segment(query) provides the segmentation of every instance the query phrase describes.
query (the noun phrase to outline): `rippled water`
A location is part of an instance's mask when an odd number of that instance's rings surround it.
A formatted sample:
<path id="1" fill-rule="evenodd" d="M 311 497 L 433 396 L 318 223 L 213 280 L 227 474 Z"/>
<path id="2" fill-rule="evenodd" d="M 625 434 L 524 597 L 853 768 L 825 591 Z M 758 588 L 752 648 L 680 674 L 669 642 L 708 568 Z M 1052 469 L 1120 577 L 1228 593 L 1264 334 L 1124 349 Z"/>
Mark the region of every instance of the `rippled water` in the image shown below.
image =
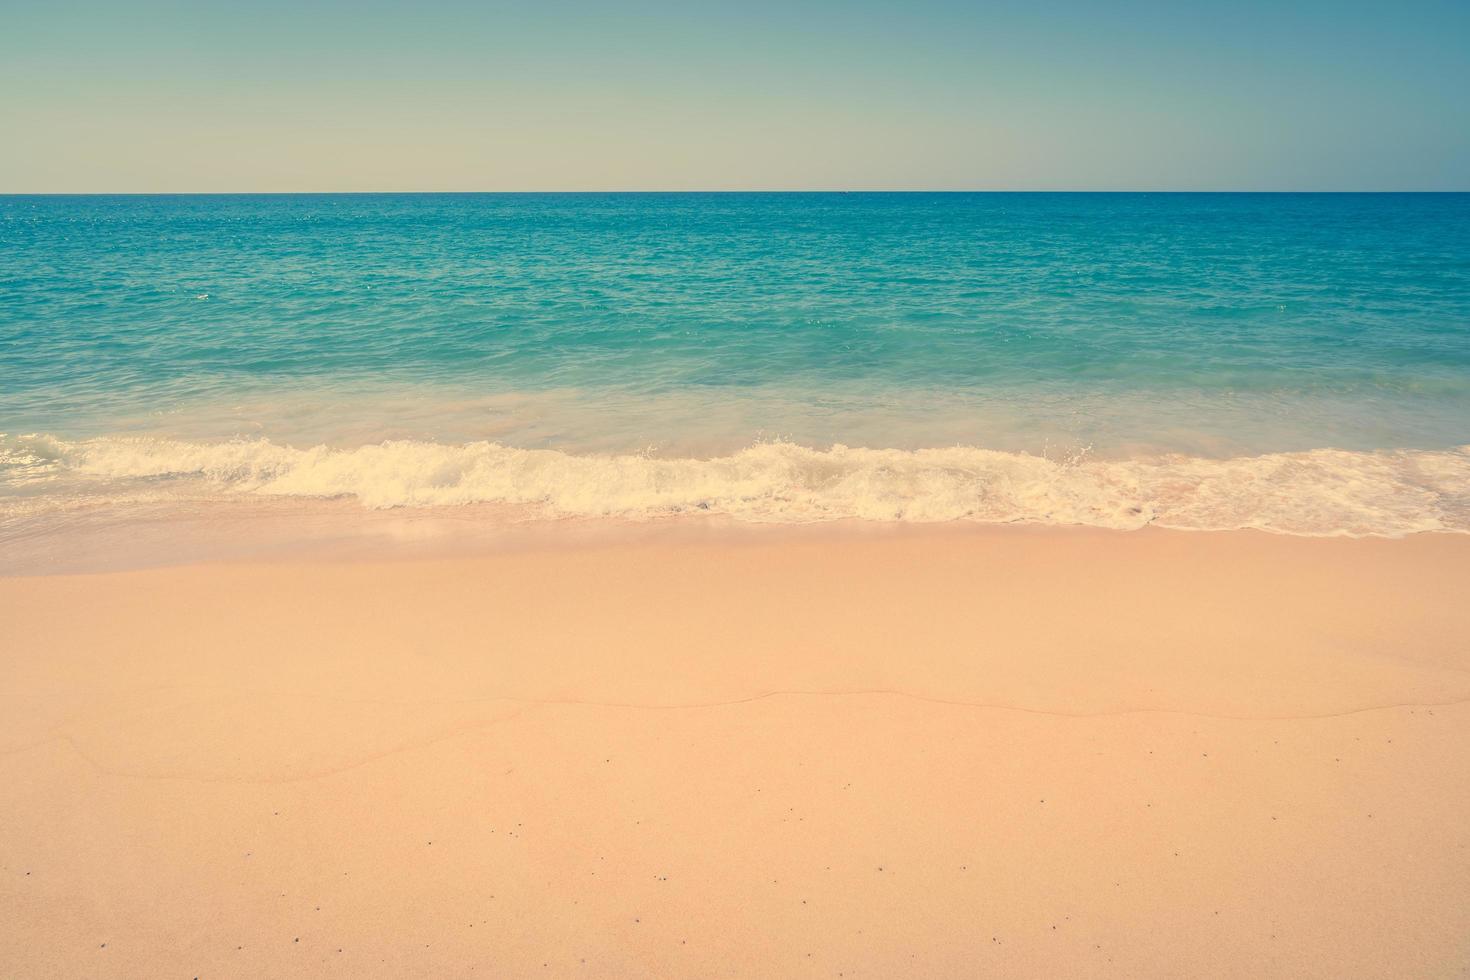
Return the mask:
<path id="1" fill-rule="evenodd" d="M 701 509 L 768 521 L 846 517 L 1257 526 L 1303 533 L 1386 533 L 1468 526 L 1465 443 L 1470 443 L 1470 195 L 633 194 L 70 197 L 0 197 L 0 496 L 12 521 L 75 503 L 250 493 L 355 496 L 373 505 L 514 501 L 561 513 L 663 514 Z"/>

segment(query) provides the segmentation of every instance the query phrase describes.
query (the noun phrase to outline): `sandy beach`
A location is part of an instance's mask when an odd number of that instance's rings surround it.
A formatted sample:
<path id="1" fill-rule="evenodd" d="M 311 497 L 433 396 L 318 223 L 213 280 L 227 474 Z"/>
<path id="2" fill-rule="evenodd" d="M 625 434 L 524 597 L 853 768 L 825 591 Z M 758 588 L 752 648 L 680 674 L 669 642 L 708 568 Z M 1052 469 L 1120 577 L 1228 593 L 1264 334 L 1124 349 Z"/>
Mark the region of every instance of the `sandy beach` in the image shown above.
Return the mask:
<path id="1" fill-rule="evenodd" d="M 13 977 L 248 976 L 1455 976 L 1470 968 L 1470 537 L 1310 541 L 1262 534 L 946 528 L 873 533 L 761 531 L 396 560 L 283 560 L 0 579 L 4 807 L 0 809 L 0 961 Z"/>

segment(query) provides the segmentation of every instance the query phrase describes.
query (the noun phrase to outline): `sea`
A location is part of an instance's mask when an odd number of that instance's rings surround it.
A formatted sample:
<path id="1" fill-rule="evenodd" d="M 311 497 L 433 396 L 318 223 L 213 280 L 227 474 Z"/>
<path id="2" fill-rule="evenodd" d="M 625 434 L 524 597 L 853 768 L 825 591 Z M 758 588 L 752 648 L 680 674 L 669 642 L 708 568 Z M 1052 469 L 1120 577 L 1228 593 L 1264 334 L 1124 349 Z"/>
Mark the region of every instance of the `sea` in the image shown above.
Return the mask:
<path id="1" fill-rule="evenodd" d="M 0 196 L 0 549 L 103 514 L 108 521 L 285 498 L 373 510 L 460 512 L 525 522 L 601 517 L 639 523 L 713 517 L 729 522 L 951 522 L 1259 530 L 1302 536 L 1377 536 L 1470 531 L 1470 194 L 890 193 L 633 193 L 76 196 Z"/>

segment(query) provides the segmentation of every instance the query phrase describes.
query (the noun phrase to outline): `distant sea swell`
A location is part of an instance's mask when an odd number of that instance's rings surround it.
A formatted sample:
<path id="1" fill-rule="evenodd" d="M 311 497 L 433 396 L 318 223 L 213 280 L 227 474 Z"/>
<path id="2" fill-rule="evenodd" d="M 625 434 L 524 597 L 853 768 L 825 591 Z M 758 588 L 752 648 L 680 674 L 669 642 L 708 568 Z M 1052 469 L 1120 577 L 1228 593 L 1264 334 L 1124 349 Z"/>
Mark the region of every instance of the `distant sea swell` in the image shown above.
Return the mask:
<path id="1" fill-rule="evenodd" d="M 832 446 L 825 450 L 772 441 L 713 458 L 662 457 L 648 454 L 574 454 L 552 449 L 520 449 L 489 442 L 454 444 L 403 440 L 345 448 L 297 448 L 263 439 L 195 442 L 143 437 L 107 437 L 80 441 L 14 435 L 0 437 L 0 514 L 41 511 L 81 499 L 122 505 L 131 500 L 230 498 L 252 495 L 356 499 L 367 507 L 445 507 L 481 503 L 518 504 L 545 516 L 608 516 L 641 521 L 695 514 L 720 515 L 747 522 L 800 523 L 851 519 L 905 522 L 1025 523 L 1131 529 L 1148 525 L 1203 530 L 1251 528 L 1303 536 L 1394 536 L 1427 531 L 1470 532 L 1470 449 L 1354 451 L 1324 449 L 1219 459 L 1174 454 L 1122 459 L 1091 458 L 1085 453 L 1059 458 L 965 446 L 911 450 Z"/>

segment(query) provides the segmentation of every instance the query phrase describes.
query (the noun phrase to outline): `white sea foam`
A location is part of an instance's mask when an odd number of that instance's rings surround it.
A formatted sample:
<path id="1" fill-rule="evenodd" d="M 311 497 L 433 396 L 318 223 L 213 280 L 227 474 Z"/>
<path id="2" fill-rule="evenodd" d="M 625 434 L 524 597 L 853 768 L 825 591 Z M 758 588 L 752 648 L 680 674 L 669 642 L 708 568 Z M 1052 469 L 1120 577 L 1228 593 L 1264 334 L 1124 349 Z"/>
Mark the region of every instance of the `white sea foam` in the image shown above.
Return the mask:
<path id="1" fill-rule="evenodd" d="M 1423 531 L 1470 531 L 1470 445 L 1451 450 L 1354 452 L 1326 449 L 1222 459 L 1169 455 L 1130 459 L 1056 458 L 967 447 L 908 450 L 836 446 L 821 450 L 782 442 L 762 443 L 719 458 L 665 458 L 649 455 L 580 455 L 478 442 L 459 445 L 397 440 L 352 448 L 297 448 L 264 440 L 197 443 L 147 438 L 107 438 L 73 442 L 42 436 L 0 438 L 0 491 L 29 500 L 81 492 L 118 501 L 176 493 L 191 497 L 242 494 L 356 498 L 369 508 L 447 506 L 489 502 L 529 506 L 546 515 L 606 515 L 638 520 L 705 512 L 756 522 L 809 522 L 851 518 L 881 521 L 1073 524 L 1126 529 L 1149 525 L 1195 529 L 1255 528 L 1298 535 L 1399 535 Z"/>

